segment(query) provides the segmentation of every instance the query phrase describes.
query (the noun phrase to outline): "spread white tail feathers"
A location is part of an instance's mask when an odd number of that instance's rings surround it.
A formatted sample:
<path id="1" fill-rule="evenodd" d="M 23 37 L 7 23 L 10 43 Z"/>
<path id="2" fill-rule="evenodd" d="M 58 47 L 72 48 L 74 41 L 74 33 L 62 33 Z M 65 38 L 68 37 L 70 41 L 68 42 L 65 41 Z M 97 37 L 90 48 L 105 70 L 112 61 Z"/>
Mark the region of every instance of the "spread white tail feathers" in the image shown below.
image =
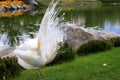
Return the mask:
<path id="1" fill-rule="evenodd" d="M 61 29 L 61 28 L 64 24 L 64 22 L 62 22 L 64 18 L 63 17 L 62 15 L 59 19 L 58 14 L 59 14 L 61 10 L 60 8 L 56 8 L 56 7 L 58 3 L 58 1 L 56 2 L 52 1 L 46 11 L 41 23 L 38 35 L 37 37 L 28 41 L 25 41 L 20 48 L 17 48 L 14 52 L 18 58 L 18 61 L 20 65 L 26 69 L 36 69 L 52 61 L 55 57 L 57 53 L 58 44 L 59 42 L 63 42 L 63 38 L 64 34 L 62 30 Z"/>

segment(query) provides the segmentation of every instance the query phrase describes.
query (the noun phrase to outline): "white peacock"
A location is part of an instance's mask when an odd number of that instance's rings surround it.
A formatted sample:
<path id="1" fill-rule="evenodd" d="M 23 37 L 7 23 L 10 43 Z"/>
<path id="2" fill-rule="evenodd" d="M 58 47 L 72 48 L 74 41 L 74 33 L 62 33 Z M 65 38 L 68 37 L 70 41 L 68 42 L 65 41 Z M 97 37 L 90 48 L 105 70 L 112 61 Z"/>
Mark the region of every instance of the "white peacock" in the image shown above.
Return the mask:
<path id="1" fill-rule="evenodd" d="M 30 39 L 26 41 L 14 50 L 14 52 L 18 59 L 18 63 L 24 68 L 27 69 L 38 69 L 46 64 L 51 62 L 55 57 L 57 53 L 58 45 L 59 47 L 58 43 L 60 42 L 64 42 L 63 41 L 64 32 L 60 29 L 62 28 L 64 24 L 63 19 L 64 21 L 63 16 L 62 16 L 58 18 L 58 15 L 61 10 L 60 8 L 56 8 L 56 7 L 58 3 L 59 2 L 56 2 L 52 1 L 46 11 L 41 23 L 39 31 L 37 37 L 33 39 Z"/>

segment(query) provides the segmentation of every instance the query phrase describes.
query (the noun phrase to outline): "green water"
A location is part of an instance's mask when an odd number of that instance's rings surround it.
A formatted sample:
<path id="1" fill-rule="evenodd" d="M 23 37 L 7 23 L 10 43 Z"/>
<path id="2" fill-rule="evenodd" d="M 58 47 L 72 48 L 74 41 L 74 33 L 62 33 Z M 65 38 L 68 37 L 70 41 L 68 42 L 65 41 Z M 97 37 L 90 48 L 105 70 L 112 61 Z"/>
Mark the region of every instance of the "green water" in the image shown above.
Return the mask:
<path id="1" fill-rule="evenodd" d="M 91 27 L 97 29 L 103 29 L 113 31 L 119 34 L 120 34 L 120 6 L 103 6 L 101 7 L 69 7 L 63 8 L 62 12 L 60 13 L 65 13 L 65 21 L 69 22 L 74 23 L 82 27 Z M 0 17 L 0 42 L 3 42 L 10 45 L 18 45 L 24 41 L 26 39 L 30 38 L 34 38 L 39 29 L 39 25 L 44 14 L 46 8 L 44 8 L 34 11 L 30 11 L 26 12 L 19 16 L 13 16 L 12 14 L 12 17 Z M 2 14 L 1 11 L 0 14 Z"/>

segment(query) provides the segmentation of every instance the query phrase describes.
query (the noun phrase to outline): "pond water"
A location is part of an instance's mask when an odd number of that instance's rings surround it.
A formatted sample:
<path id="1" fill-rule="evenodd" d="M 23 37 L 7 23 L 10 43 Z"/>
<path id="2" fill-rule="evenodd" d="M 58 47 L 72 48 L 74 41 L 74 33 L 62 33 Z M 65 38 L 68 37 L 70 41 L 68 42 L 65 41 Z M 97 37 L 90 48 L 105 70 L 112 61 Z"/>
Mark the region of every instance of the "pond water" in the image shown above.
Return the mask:
<path id="1" fill-rule="evenodd" d="M 1 44 L 2 42 L 1 47 L 3 43 L 8 44 L 11 46 L 19 45 L 21 43 L 26 39 L 35 37 L 36 33 L 38 32 L 39 26 L 39 25 L 44 14 L 46 8 L 42 9 L 41 9 L 33 11 L 29 11 L 25 12 L 21 11 L 8 12 L 4 13 L 0 12 L 0 42 Z M 119 34 L 120 34 L 120 6 L 104 6 L 100 7 L 101 6 L 97 7 L 69 7 L 63 8 L 62 13 L 65 12 L 65 21 L 69 22 L 74 23 L 82 27 L 89 27 L 95 29 L 101 29 L 113 31 Z"/>

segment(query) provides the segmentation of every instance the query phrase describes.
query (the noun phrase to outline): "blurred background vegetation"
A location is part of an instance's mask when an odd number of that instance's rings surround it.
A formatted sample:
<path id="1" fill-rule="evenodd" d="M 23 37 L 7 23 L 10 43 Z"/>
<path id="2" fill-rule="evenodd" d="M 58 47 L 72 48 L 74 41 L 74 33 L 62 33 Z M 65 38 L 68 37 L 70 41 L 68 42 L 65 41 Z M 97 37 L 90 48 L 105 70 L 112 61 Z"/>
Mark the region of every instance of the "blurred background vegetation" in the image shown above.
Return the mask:
<path id="1" fill-rule="evenodd" d="M 96 2 L 107 3 L 120 3 L 120 0 L 60 0 L 60 2 L 68 2 L 66 3 L 71 2 L 69 3 L 74 2 L 94 2 L 98 3 Z M 46 4 L 50 2 L 51 1 L 53 0 L 44 0 L 46 1 L 40 0 L 36 0 L 39 2 L 43 4 Z"/>
<path id="2" fill-rule="evenodd" d="M 78 2 L 76 3 L 81 2 L 99 2 L 96 0 L 60 0 L 61 3 L 75 3 Z M 53 0 L 45 0 L 47 1 L 40 0 L 36 0 L 40 3 L 46 5 L 50 2 Z"/>

